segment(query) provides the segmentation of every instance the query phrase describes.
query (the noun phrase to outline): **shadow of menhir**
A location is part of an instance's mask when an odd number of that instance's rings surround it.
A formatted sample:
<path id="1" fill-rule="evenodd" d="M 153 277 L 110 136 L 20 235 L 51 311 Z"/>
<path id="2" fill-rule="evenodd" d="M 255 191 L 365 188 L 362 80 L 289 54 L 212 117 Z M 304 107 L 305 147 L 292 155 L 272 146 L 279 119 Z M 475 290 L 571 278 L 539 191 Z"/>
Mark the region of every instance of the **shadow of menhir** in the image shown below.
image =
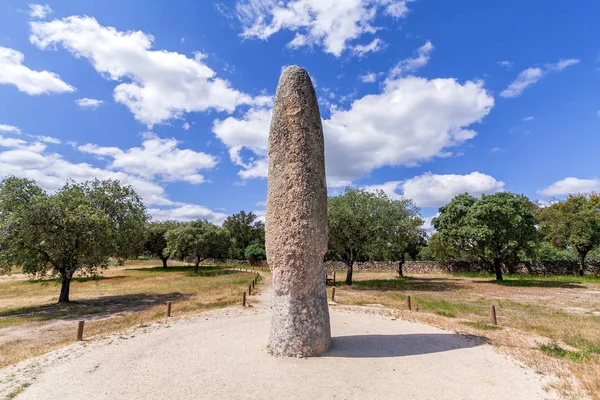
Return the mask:
<path id="1" fill-rule="evenodd" d="M 336 337 L 332 338 L 332 345 L 330 349 L 323 357 L 361 358 L 374 358 L 399 357 L 435 353 L 450 351 L 458 349 L 475 347 L 485 343 L 485 339 L 481 337 L 441 333 L 439 334 L 415 334 L 381 335 L 374 334 Z"/>

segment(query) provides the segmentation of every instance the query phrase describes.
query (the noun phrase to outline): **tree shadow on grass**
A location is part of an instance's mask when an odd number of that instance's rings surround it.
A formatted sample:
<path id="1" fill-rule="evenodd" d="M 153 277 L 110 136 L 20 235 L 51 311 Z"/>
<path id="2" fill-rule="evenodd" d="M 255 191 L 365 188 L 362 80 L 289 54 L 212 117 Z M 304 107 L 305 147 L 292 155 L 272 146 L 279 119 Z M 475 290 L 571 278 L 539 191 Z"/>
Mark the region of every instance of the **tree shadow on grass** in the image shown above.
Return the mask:
<path id="1" fill-rule="evenodd" d="M 107 276 L 97 275 L 99 276 L 75 277 L 72 278 L 71 282 L 77 282 L 79 283 L 91 281 L 101 281 L 114 280 L 118 280 L 126 278 L 126 276 L 119 275 L 117 276 L 113 276 L 105 277 Z M 48 278 L 44 279 L 32 279 L 22 282 L 28 284 L 44 284 L 53 283 L 60 284 L 61 282 L 60 278 Z"/>
<path id="2" fill-rule="evenodd" d="M 138 268 L 127 268 L 126 271 L 133 271 L 149 273 L 166 273 L 181 272 L 185 273 L 189 276 L 212 277 L 235 274 L 238 274 L 244 271 L 236 270 L 218 266 L 200 266 L 198 272 L 194 272 L 194 266 L 180 266 L 163 268 L 161 265 L 156 267 Z"/>
<path id="3" fill-rule="evenodd" d="M 585 288 L 587 287 L 578 283 L 570 282 L 551 281 L 537 280 L 529 280 L 507 279 L 500 281 L 495 280 L 483 281 L 475 281 L 475 283 L 490 283 L 502 286 L 513 287 L 534 287 L 551 288 L 555 288 L 578 289 Z"/>
<path id="4" fill-rule="evenodd" d="M 66 304 L 60 304 L 56 303 L 36 306 L 24 307 L 6 310 L 0 312 L 0 327 L 2 324 L 2 319 L 6 318 L 17 324 L 21 322 L 40 321 L 47 321 L 56 319 L 65 320 L 69 320 L 83 316 L 88 316 L 88 319 L 97 319 L 147 310 L 155 306 L 165 304 L 169 301 L 182 301 L 191 297 L 191 295 L 177 292 L 171 293 L 159 294 L 133 294 L 114 296 L 106 296 L 89 299 L 79 299 Z"/>
<path id="5" fill-rule="evenodd" d="M 461 289 L 465 286 L 455 280 L 444 278 L 429 278 L 403 277 L 405 278 L 383 279 L 361 280 L 355 280 L 351 287 L 358 290 L 401 291 L 427 291 L 440 292 L 453 291 Z M 344 286 L 345 282 L 336 283 L 337 286 Z"/>
<path id="6" fill-rule="evenodd" d="M 357 335 L 336 337 L 332 338 L 332 345 L 330 349 L 323 357 L 361 358 L 375 358 L 400 357 L 436 353 L 475 347 L 486 343 L 486 338 L 470 335 L 442 334 L 410 334 L 388 335 Z"/>

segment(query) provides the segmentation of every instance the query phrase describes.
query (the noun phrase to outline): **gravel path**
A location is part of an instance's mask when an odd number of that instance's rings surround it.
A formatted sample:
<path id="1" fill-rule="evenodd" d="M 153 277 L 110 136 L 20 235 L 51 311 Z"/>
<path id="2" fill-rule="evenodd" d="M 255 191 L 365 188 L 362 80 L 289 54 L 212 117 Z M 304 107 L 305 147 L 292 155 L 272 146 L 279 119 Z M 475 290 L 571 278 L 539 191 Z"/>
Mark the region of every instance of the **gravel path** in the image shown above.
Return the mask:
<path id="1" fill-rule="evenodd" d="M 81 344 L 76 344 L 0 371 L 0 398 L 23 383 L 30 384 L 16 399 L 280 399 L 529 399 L 554 399 L 556 394 L 543 390 L 549 381 L 507 357 L 497 353 L 491 346 L 479 344 L 466 338 L 425 325 L 382 316 L 341 310 L 331 307 L 333 347 L 325 356 L 305 359 L 275 358 L 268 355 L 265 349 L 270 321 L 268 290 L 262 303 L 248 309 L 227 309 L 173 322 L 168 326 L 160 324 Z"/>

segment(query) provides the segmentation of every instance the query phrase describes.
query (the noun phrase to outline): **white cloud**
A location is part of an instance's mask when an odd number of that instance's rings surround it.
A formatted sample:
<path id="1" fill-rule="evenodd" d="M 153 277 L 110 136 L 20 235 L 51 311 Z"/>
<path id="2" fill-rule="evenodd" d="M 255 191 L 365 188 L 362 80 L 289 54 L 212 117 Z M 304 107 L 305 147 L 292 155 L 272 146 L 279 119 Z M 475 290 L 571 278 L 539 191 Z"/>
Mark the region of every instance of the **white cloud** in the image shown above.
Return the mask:
<path id="1" fill-rule="evenodd" d="M 476 132 L 467 128 L 483 119 L 491 110 L 494 100 L 483 87 L 483 83 L 468 81 L 462 84 L 453 79 L 427 79 L 412 77 L 385 80 L 381 93 L 366 96 L 353 102 L 348 110 L 333 109 L 330 118 L 323 121 L 328 179 L 329 187 L 344 186 L 382 166 L 412 165 L 437 157 L 446 157 L 452 154 L 447 149 L 461 144 L 475 136 Z M 251 109 L 241 118 L 230 117 L 224 120 L 215 120 L 213 132 L 229 149 L 231 159 L 244 169 L 239 173 L 243 178 L 265 177 L 267 169 L 266 152 L 271 113 L 271 109 Z M 254 155 L 249 159 L 243 160 L 240 151 L 245 148 Z"/>
<path id="2" fill-rule="evenodd" d="M 191 127 L 191 125 L 187 122 L 185 122 L 182 126 L 182 128 L 186 131 L 190 129 Z"/>
<path id="3" fill-rule="evenodd" d="M 359 57 L 362 57 L 369 53 L 373 52 L 377 52 L 382 50 L 386 47 L 384 43 L 381 39 L 377 38 L 365 45 L 355 45 L 352 49 L 353 53 Z"/>
<path id="4" fill-rule="evenodd" d="M 154 220 L 160 221 L 161 220 L 167 220 L 190 221 L 198 219 L 206 219 L 214 224 L 221 225 L 227 217 L 228 215 L 223 213 L 215 212 L 204 206 L 192 204 L 184 204 L 177 207 L 171 208 L 149 208 L 148 211 Z"/>
<path id="5" fill-rule="evenodd" d="M 75 101 L 75 102 L 80 108 L 85 109 L 90 109 L 94 110 L 101 106 L 104 102 L 102 100 L 87 98 L 81 98 L 76 100 Z"/>
<path id="6" fill-rule="evenodd" d="M 11 125 L 1 124 L 0 125 L 0 132 L 5 132 L 17 134 L 21 134 L 21 130 L 17 127 Z"/>
<path id="7" fill-rule="evenodd" d="M 533 116 L 530 116 L 523 118 L 523 122 L 524 120 L 525 122 L 534 120 L 536 118 Z"/>
<path id="8" fill-rule="evenodd" d="M 0 46 L 0 84 L 8 84 L 16 86 L 22 92 L 32 95 L 38 95 L 46 93 L 56 93 L 73 92 L 75 88 L 61 80 L 57 74 L 47 71 L 34 71 L 23 65 L 24 57 L 23 53 L 12 49 Z"/>
<path id="9" fill-rule="evenodd" d="M 31 4 L 29 4 L 29 14 L 31 18 L 36 19 L 44 19 L 45 17 L 53 12 L 49 5 Z"/>
<path id="10" fill-rule="evenodd" d="M 417 54 L 415 57 L 402 60 L 392 69 L 391 74 L 392 77 L 397 77 L 415 72 L 417 69 L 421 68 L 426 65 L 429 61 L 431 53 L 434 49 L 433 44 L 429 41 L 428 41 L 417 50 Z"/>
<path id="11" fill-rule="evenodd" d="M 2 136 L 0 136 L 0 147 L 13 148 L 18 148 L 27 145 L 27 143 L 25 140 L 13 138 L 6 138 Z"/>
<path id="12" fill-rule="evenodd" d="M 498 147 L 494 147 L 489 150 L 491 154 L 495 154 L 501 152 L 502 152 L 506 151 L 502 148 Z"/>
<path id="13" fill-rule="evenodd" d="M 102 179 L 117 179 L 124 184 L 131 185 L 143 198 L 145 203 L 159 205 L 170 205 L 175 204 L 166 197 L 164 188 L 148 180 L 121 172 L 107 170 L 95 167 L 87 163 L 72 163 L 66 160 L 58 153 L 45 153 L 45 146 L 37 142 L 30 144 L 22 141 L 10 145 L 11 149 L 4 151 L 0 150 L 0 179 L 13 175 L 35 180 L 44 190 L 55 191 L 62 187 L 69 178 L 79 182 L 90 180 L 95 178 Z"/>
<path id="14" fill-rule="evenodd" d="M 53 137 L 37 135 L 38 136 L 34 136 L 37 140 L 44 143 L 55 144 L 61 144 L 61 141 L 58 139 Z"/>
<path id="15" fill-rule="evenodd" d="M 512 69 L 514 62 L 510 61 L 509 61 L 503 60 L 505 61 L 499 61 L 496 63 L 506 68 L 507 69 Z"/>
<path id="16" fill-rule="evenodd" d="M 371 72 L 364 75 L 361 75 L 359 78 L 362 82 L 367 83 L 372 83 L 376 82 L 377 76 L 375 73 Z"/>
<path id="17" fill-rule="evenodd" d="M 379 11 L 394 18 L 403 18 L 408 12 L 407 3 L 411 0 L 286 0 L 282 1 L 274 0 L 239 0 L 235 8 L 235 14 L 243 26 L 242 37 L 249 38 L 254 37 L 264 40 L 282 30 L 289 30 L 295 32 L 295 38 L 287 45 L 293 48 L 316 45 L 322 46 L 325 52 L 332 54 L 338 58 L 351 42 L 365 34 L 374 34 L 379 29 L 372 24 Z"/>
<path id="18" fill-rule="evenodd" d="M 78 151 L 114 159 L 107 167 L 112 170 L 120 170 L 129 174 L 136 175 L 150 180 L 159 177 L 167 181 L 184 181 L 194 184 L 199 184 L 205 182 L 204 175 L 198 174 L 200 170 L 213 168 L 217 163 L 217 159 L 211 155 L 187 149 L 182 150 L 177 147 L 180 143 L 175 139 L 162 139 L 153 135 L 148 135 L 140 147 L 135 147 L 124 151 L 116 147 L 101 147 L 94 144 L 87 144 L 78 147 Z"/>
<path id="19" fill-rule="evenodd" d="M 432 224 L 432 220 L 440 215 L 441 214 L 437 213 L 435 215 L 427 217 L 423 217 L 424 222 L 423 227 L 424 230 L 429 234 L 431 234 L 435 232 L 435 229 Z"/>
<path id="20" fill-rule="evenodd" d="M 119 31 L 114 28 L 100 25 L 94 18 L 85 16 L 72 16 L 64 19 L 47 22 L 31 22 L 31 30 L 30 41 L 41 49 L 54 48 L 58 43 L 71 52 L 74 56 L 88 59 L 97 71 L 108 79 L 119 82 L 114 91 L 114 100 L 128 107 L 137 120 L 148 125 L 161 123 L 169 119 L 181 117 L 185 113 L 213 109 L 219 111 L 233 112 L 237 106 L 244 104 L 252 105 L 265 103 L 266 99 L 262 95 L 255 98 L 231 88 L 228 81 L 216 77 L 216 73 L 204 63 L 206 56 L 198 53 L 193 59 L 182 54 L 163 50 L 152 50 L 153 36 L 141 31 Z"/>
<path id="21" fill-rule="evenodd" d="M 446 204 L 454 197 L 459 194 L 466 192 L 473 196 L 477 197 L 483 194 L 495 193 L 504 190 L 504 182 L 498 181 L 491 176 L 478 172 L 474 172 L 466 175 L 446 174 L 441 175 L 428 173 L 403 181 L 391 181 L 383 184 L 366 186 L 367 190 L 382 190 L 391 198 L 398 199 L 404 197 L 410 198 L 420 207 L 440 207 Z"/>
<path id="22" fill-rule="evenodd" d="M 555 63 L 545 65 L 544 68 L 537 67 L 533 68 L 529 68 L 519 73 L 516 79 L 504 90 L 500 94 L 501 97 L 512 98 L 520 96 L 526 88 L 536 83 L 545 76 L 548 72 L 559 72 L 570 66 L 580 63 L 578 59 L 568 59 L 566 60 L 561 60 Z"/>
<path id="23" fill-rule="evenodd" d="M 556 182 L 545 188 L 538 191 L 538 193 L 544 196 L 556 196 L 579 193 L 600 192 L 600 178 L 583 179 L 572 177 L 568 177 Z"/>

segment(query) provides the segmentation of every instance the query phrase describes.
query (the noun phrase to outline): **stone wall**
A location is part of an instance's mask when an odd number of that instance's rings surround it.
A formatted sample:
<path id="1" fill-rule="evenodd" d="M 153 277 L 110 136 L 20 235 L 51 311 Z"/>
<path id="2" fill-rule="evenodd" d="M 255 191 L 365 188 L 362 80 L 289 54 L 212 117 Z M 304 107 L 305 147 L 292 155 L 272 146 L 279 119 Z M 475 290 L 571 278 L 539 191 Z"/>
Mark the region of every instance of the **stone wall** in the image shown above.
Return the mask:
<path id="1" fill-rule="evenodd" d="M 469 272 L 490 272 L 490 266 L 480 262 L 456 261 L 441 262 L 429 261 L 406 261 L 403 266 L 403 272 L 410 274 Z M 564 275 L 577 273 L 578 269 L 578 265 L 576 261 L 559 261 L 548 261 L 526 262 L 519 263 L 515 272 L 522 274 L 549 275 Z M 354 271 L 397 270 L 398 266 L 398 262 L 359 262 L 354 265 Z M 586 274 L 595 275 L 600 275 L 600 262 L 594 261 L 586 262 Z M 243 260 L 218 260 L 208 259 L 203 262 L 205 265 L 218 263 L 250 265 L 249 261 Z M 337 270 L 346 270 L 346 265 L 341 262 L 331 262 L 325 262 L 325 269 L 330 271 Z M 254 265 L 264 266 L 268 266 L 265 260 Z M 509 271 L 503 270 L 506 274 Z"/>
<path id="2" fill-rule="evenodd" d="M 441 273 L 464 272 L 489 272 L 490 268 L 488 264 L 479 262 L 459 261 L 438 262 L 428 261 L 406 261 L 403 266 L 403 271 L 408 274 L 413 273 L 417 274 L 424 273 Z M 538 261 L 536 262 L 522 262 L 517 265 L 516 272 L 520 274 L 551 275 L 560 275 L 573 274 L 578 271 L 578 265 L 576 261 Z M 355 263 L 354 268 L 355 271 L 382 270 L 397 270 L 398 266 L 398 262 L 365 262 L 361 263 Z M 586 263 L 586 274 L 595 275 L 600 275 L 600 262 L 591 261 Z M 326 262 L 324 267 L 328 270 L 341 270 L 346 269 L 346 265 L 341 262 Z M 504 268 L 505 273 L 509 272 Z"/>

